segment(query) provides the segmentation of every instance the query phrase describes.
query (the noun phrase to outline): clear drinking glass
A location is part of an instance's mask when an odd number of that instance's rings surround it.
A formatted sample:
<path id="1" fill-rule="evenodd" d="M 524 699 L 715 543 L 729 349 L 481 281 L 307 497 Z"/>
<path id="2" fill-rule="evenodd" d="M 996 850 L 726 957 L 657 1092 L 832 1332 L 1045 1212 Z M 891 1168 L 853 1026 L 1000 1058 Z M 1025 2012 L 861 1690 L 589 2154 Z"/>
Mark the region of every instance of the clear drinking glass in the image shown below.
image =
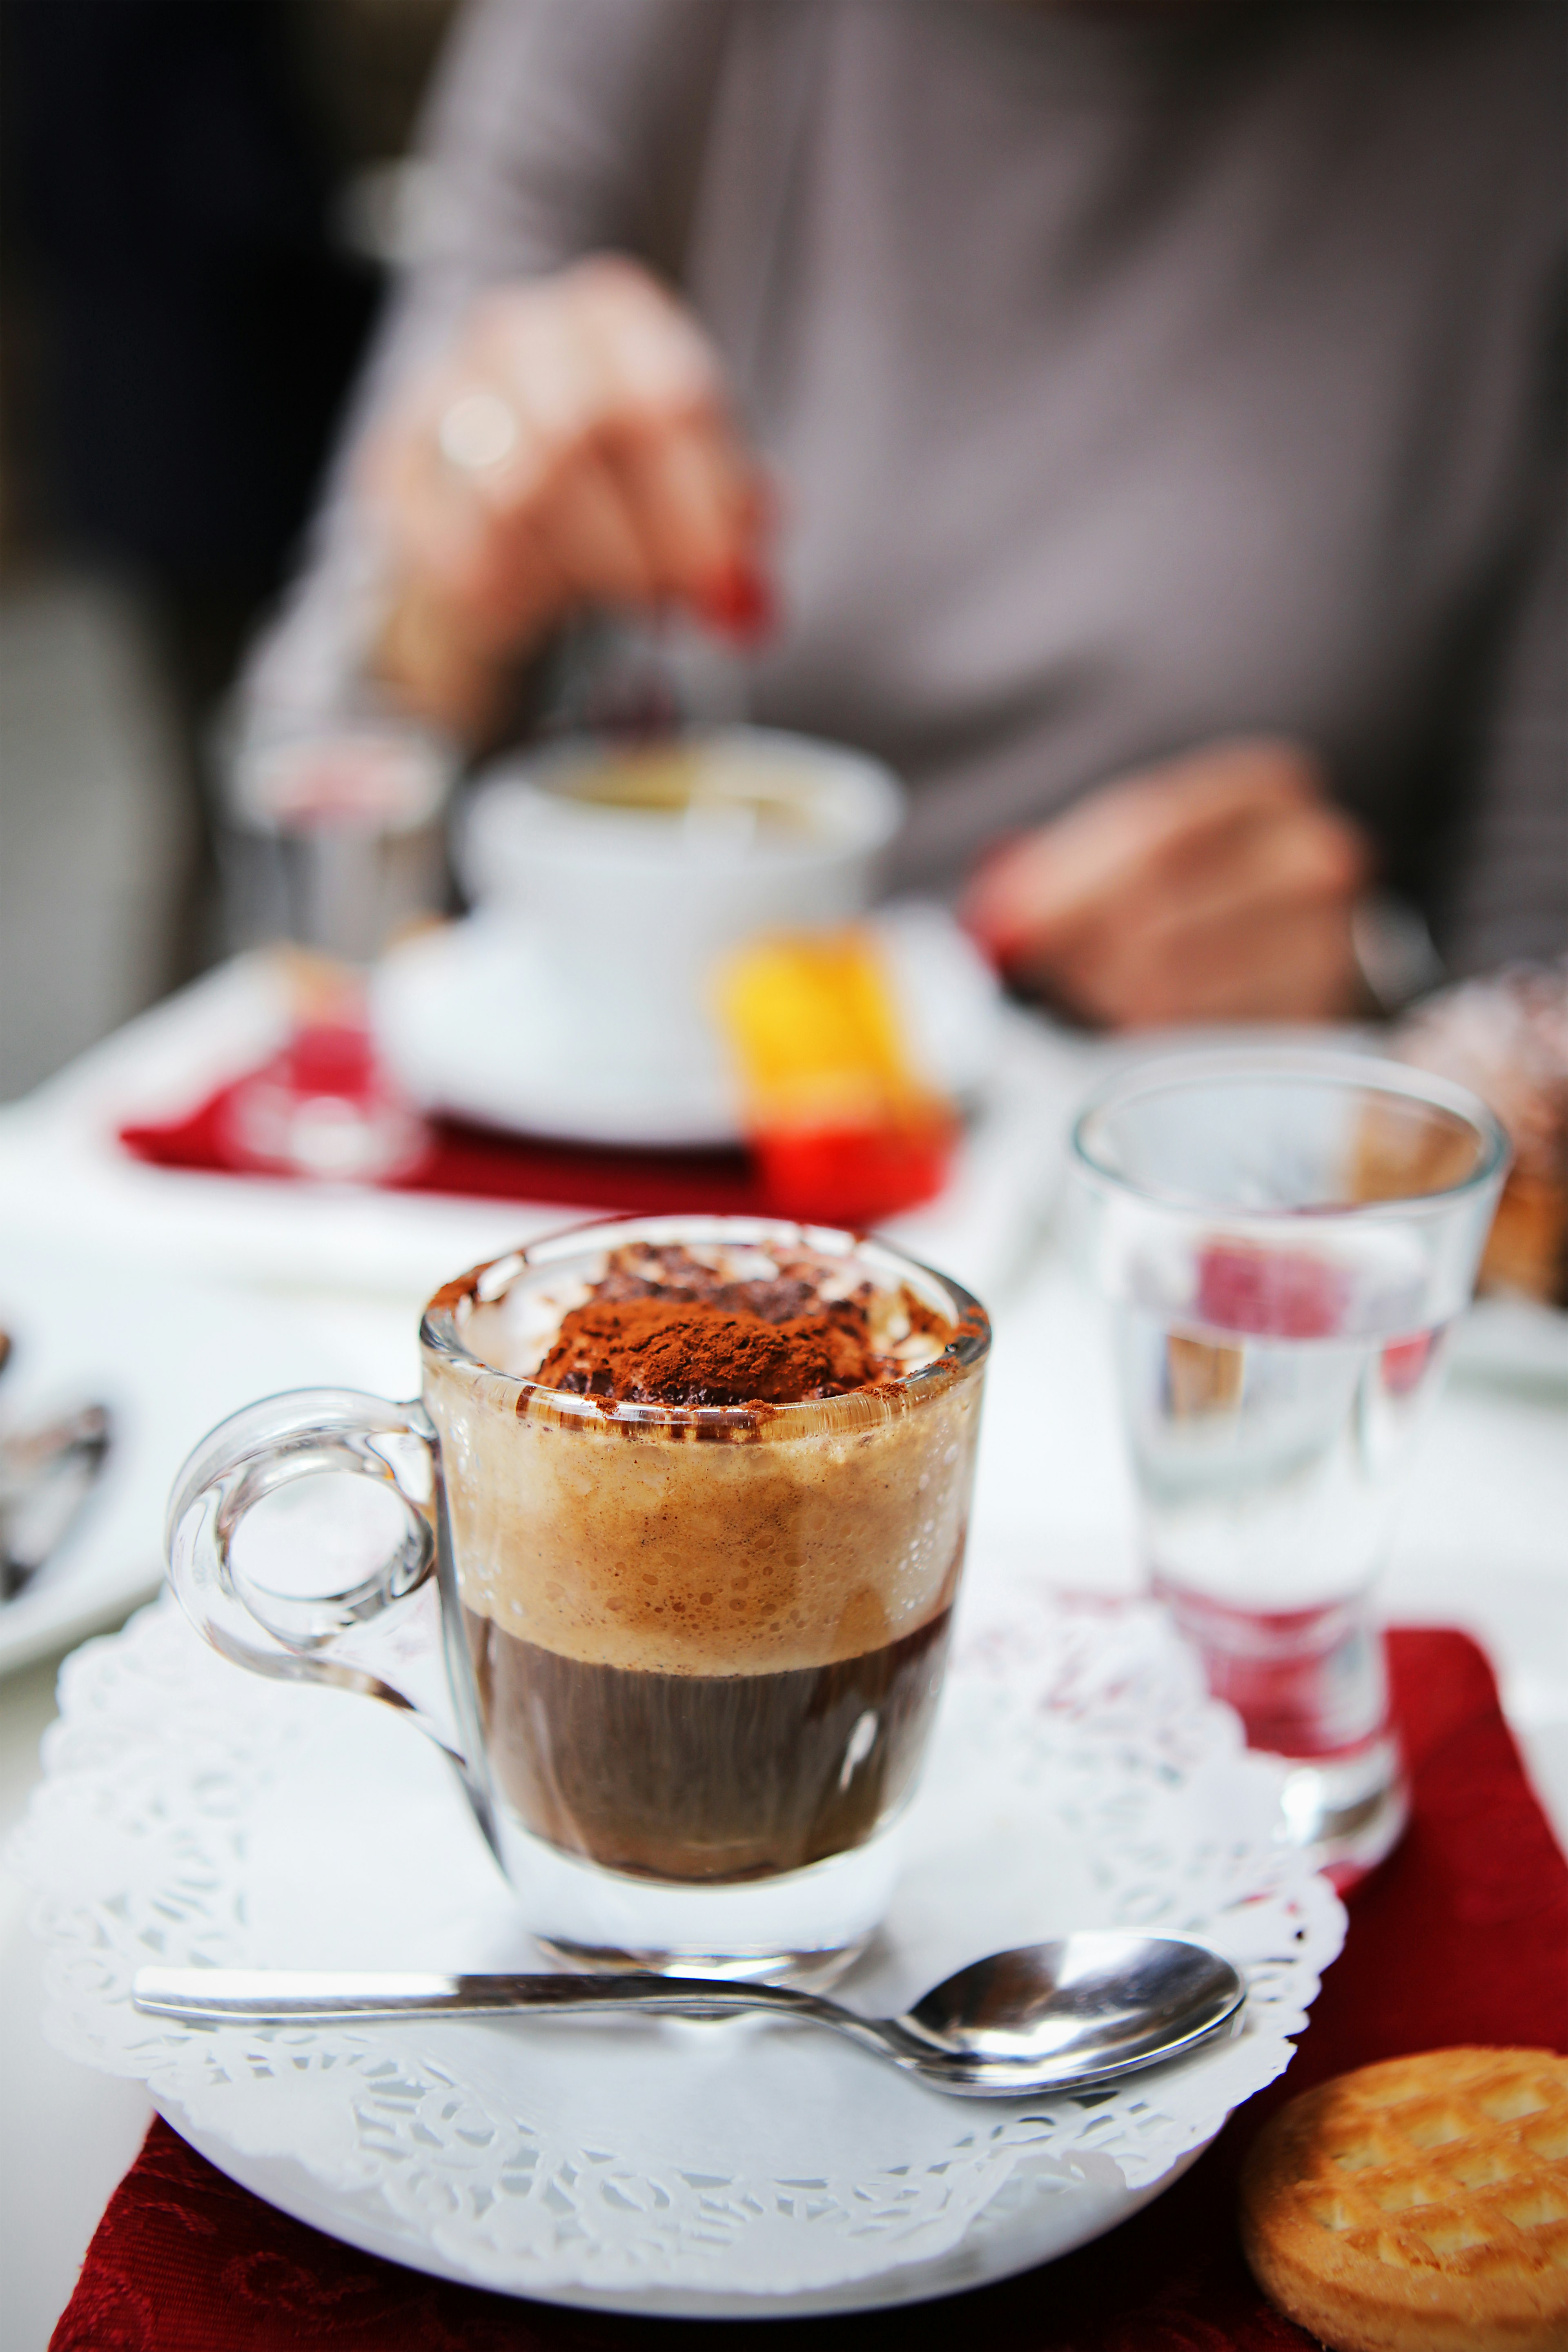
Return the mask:
<path id="1" fill-rule="evenodd" d="M 1203 1655 L 1211 1688 L 1238 1709 L 1251 1744 L 1291 1759 L 1284 1795 L 1289 1831 L 1346 1882 L 1391 1849 L 1404 1824 L 1405 1801 L 1397 1733 L 1390 1719 L 1383 1647 L 1369 1601 L 1442 1371 L 1448 1328 L 1467 1302 L 1506 1169 L 1507 1143 L 1492 1114 L 1463 1089 L 1374 1058 L 1272 1049 L 1171 1056 L 1123 1074 L 1089 1104 L 1074 1129 L 1075 1167 L 1095 1200 L 1099 1279 L 1113 1302 L 1118 1367 L 1151 1583 Z"/>
<path id="2" fill-rule="evenodd" d="M 183 1470 L 170 1506 L 170 1578 L 189 1615 L 225 1656 L 267 1675 L 335 1683 L 410 1709 L 459 1765 L 476 1812 L 535 1937 L 574 1967 L 638 1967 L 825 1981 L 862 1946 L 886 1907 L 900 1858 L 900 1828 L 938 1696 L 963 1552 L 989 1326 L 969 1294 L 887 1246 L 836 1231 L 757 1219 L 662 1216 L 584 1226 L 473 1270 L 437 1293 L 422 1319 L 423 1402 L 403 1407 L 341 1391 L 303 1391 L 253 1406 L 216 1430 Z M 721 1252 L 750 1278 L 769 1279 L 770 1252 L 807 1253 L 848 1289 L 868 1282 L 950 1333 L 938 1355 L 874 1386 L 821 1401 L 752 1406 L 615 1405 L 503 1368 L 537 1360 L 547 1337 L 619 1251 Z M 384 1562 L 325 1598 L 247 1568 L 245 1515 L 285 1483 L 347 1468 L 377 1480 L 405 1507 L 405 1530 Z"/>
<path id="3" fill-rule="evenodd" d="M 365 991 L 369 970 L 396 931 L 441 907 L 446 879 L 443 819 L 458 761 L 451 745 L 429 730 L 390 716 L 282 722 L 251 712 L 219 748 L 222 782 L 219 836 L 231 945 L 244 947 L 289 942 L 292 1034 L 272 1063 L 235 1087 L 226 1107 L 226 1148 L 235 1166 L 322 1178 L 373 1179 L 408 1171 L 428 1142 L 422 1119 L 378 1065 L 370 1033 Z"/>

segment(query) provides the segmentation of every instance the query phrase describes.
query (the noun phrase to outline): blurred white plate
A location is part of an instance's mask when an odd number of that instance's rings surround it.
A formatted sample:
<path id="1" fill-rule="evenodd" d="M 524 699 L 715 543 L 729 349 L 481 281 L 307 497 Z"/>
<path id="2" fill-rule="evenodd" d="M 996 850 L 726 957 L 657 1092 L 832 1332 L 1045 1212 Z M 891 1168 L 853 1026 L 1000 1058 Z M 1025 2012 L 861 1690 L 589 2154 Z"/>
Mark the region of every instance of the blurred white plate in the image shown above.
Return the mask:
<path id="1" fill-rule="evenodd" d="M 654 1031 L 631 1020 L 611 992 L 595 987 L 591 951 L 579 972 L 568 972 L 517 916 L 484 911 L 407 942 L 385 960 L 374 982 L 373 1012 L 377 1042 L 390 1067 L 421 1105 L 510 1129 L 612 1146 L 711 1146 L 737 1140 L 740 1133 L 733 1084 L 718 1035 Z M 914 1049 L 926 1073 L 943 1091 L 966 1099 L 984 1087 L 1000 1047 L 1000 998 L 989 968 L 949 914 L 934 905 L 911 902 L 880 910 L 868 919 L 885 950 Z"/>
<path id="2" fill-rule="evenodd" d="M 112 1415 L 111 1446 L 102 1475 L 62 1542 L 28 1587 L 0 1608 L 0 1675 L 61 1650 L 118 1619 L 156 1590 L 163 1576 L 163 1520 L 168 1489 L 184 1458 L 208 1429 L 246 1402 L 291 1386 L 338 1384 L 408 1393 L 418 1379 L 413 1318 L 401 1309 L 360 1308 L 319 1299 L 269 1300 L 226 1287 L 129 1272 L 121 1260 L 93 1254 L 56 1255 L 9 1248 L 0 1252 L 0 1324 L 13 1334 L 16 1350 L 0 1388 L 0 1416 L 7 1427 L 26 1426 L 72 1402 L 103 1402 Z"/>

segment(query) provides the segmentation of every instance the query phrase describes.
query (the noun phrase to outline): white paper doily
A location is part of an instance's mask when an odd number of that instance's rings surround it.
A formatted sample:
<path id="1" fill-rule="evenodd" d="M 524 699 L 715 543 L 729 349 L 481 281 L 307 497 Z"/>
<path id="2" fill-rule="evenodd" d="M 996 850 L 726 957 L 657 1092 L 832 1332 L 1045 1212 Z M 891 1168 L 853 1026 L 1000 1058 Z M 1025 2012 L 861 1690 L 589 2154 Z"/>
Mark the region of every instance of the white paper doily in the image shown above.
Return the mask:
<path id="1" fill-rule="evenodd" d="M 48 1948 L 47 2032 L 70 2056 L 146 2082 L 156 2103 L 216 2161 L 322 2229 L 438 2273 L 543 2299 L 687 2315 L 840 2309 L 949 2291 L 1061 2252 L 1123 2220 L 1208 2143 L 1232 2108 L 1282 2072 L 1344 1924 L 1335 1895 L 1277 1835 L 1277 1771 L 1243 1750 L 1235 1717 L 1205 1698 L 1194 1665 L 1152 1607 L 1069 1608 L 1017 1587 L 981 1610 L 972 1595 L 888 1927 L 840 1990 L 868 2012 L 900 2006 L 968 1958 L 1077 1927 L 1122 1926 L 1200 1937 L 1244 1969 L 1250 1989 L 1240 2037 L 1109 2091 L 1044 2102 L 960 2104 L 824 2032 L 763 2020 L 422 2023 L 344 2030 L 187 2028 L 139 2016 L 129 2000 L 139 1964 L 468 1969 L 532 1964 L 526 1938 L 446 1763 L 410 1725 L 363 1699 L 262 1682 L 213 1656 L 166 1600 L 67 1662 L 43 1784 L 8 1858 L 35 1889 L 34 1926 Z"/>

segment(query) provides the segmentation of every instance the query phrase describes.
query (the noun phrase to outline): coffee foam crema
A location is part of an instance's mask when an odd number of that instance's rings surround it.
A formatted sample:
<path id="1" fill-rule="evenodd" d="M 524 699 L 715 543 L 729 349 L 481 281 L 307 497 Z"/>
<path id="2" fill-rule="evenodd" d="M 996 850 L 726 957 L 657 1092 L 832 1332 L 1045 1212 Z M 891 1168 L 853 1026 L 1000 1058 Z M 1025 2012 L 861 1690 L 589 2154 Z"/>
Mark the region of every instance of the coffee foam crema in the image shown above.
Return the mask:
<path id="1" fill-rule="evenodd" d="M 595 1291 L 594 1272 L 523 1286 L 469 1317 L 464 1344 L 510 1379 L 495 1381 L 426 1352 L 426 1402 L 440 1431 L 458 1582 L 464 1605 L 517 1638 L 581 1662 L 660 1674 L 732 1675 L 813 1667 L 860 1655 L 916 1632 L 950 1604 L 962 1562 L 981 1390 L 975 1368 L 910 1388 L 893 1381 L 816 1405 L 722 1418 L 730 1442 L 697 1442 L 693 1415 L 650 1419 L 509 1384 L 530 1376 L 547 1354 L 564 1312 Z M 942 1353 L 943 1335 L 911 1328 L 909 1299 L 878 1287 L 866 1298 L 871 1324 L 889 1349 L 889 1372 Z M 733 1257 L 718 1270 L 728 1279 L 767 1279 L 762 1267 L 742 1268 Z M 823 1283 L 862 1282 L 858 1271 L 824 1263 Z"/>

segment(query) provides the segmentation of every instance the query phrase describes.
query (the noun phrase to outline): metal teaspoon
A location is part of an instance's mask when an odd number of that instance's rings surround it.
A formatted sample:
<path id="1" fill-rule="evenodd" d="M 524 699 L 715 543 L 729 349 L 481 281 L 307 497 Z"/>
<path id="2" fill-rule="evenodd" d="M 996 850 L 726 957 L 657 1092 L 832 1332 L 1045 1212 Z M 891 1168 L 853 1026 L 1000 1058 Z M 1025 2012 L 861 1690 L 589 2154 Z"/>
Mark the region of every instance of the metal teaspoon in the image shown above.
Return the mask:
<path id="1" fill-rule="evenodd" d="M 111 1420 L 107 1407 L 93 1403 L 79 1407 L 46 1426 L 0 1435 L 0 1602 L 12 1599 L 26 1587 L 64 1538 L 103 1469 L 111 1441 Z"/>
<path id="2" fill-rule="evenodd" d="M 1198 1944 L 1095 1930 L 1004 1952 L 972 1963 L 930 1991 L 905 2014 L 867 2019 L 820 1995 L 773 1984 L 647 1974 L 455 1975 L 371 1972 L 309 1973 L 143 1967 L 133 1979 L 133 2003 L 143 2012 L 197 2024 L 336 2024 L 396 2018 L 637 2011 L 706 2017 L 730 2011 L 764 2011 L 830 2027 L 942 2091 L 969 2097 L 1015 2097 L 1079 2090 L 1186 2053 L 1240 2026 L 1246 1986 L 1230 1964 Z"/>

